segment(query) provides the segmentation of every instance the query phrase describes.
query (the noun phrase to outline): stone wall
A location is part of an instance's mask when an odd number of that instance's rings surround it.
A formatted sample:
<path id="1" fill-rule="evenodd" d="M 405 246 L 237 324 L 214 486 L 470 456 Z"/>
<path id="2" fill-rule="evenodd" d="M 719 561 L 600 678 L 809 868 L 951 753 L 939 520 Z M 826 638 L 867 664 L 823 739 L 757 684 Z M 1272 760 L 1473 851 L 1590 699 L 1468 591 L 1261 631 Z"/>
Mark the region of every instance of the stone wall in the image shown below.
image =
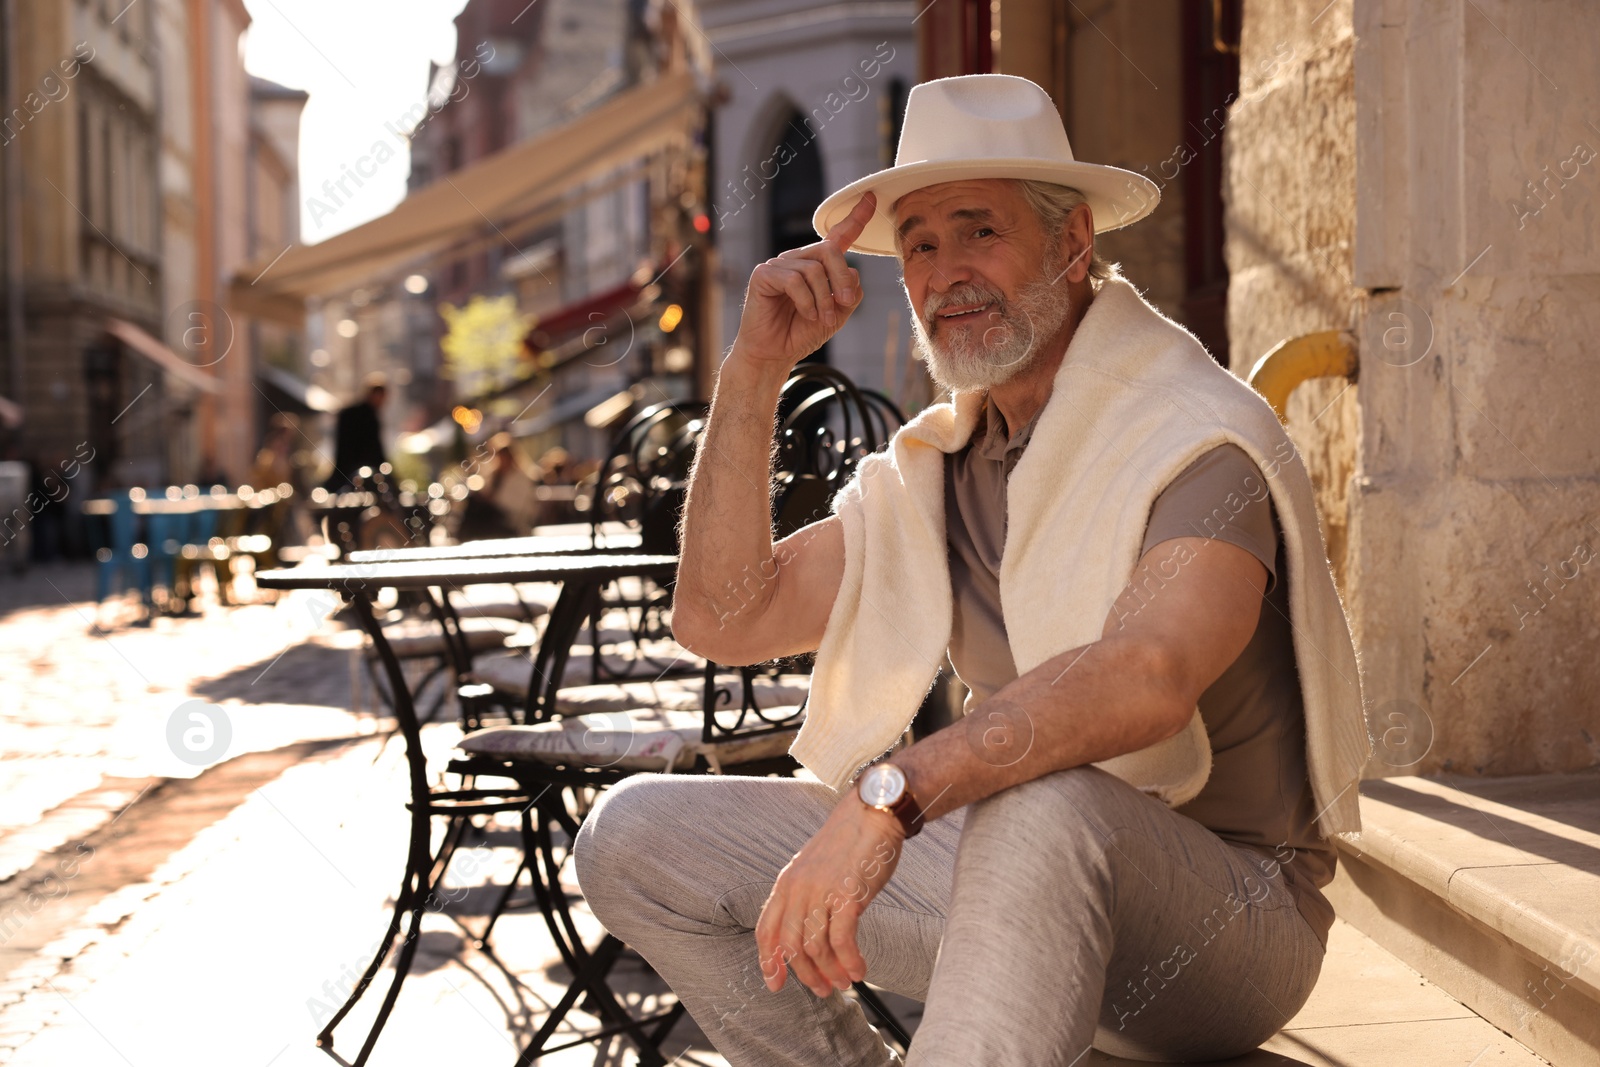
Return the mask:
<path id="1" fill-rule="evenodd" d="M 1182 89 L 1181 14 L 1177 0 L 1117 0 L 1069 11 L 1070 32 L 1066 40 L 1069 100 L 1065 120 L 1075 155 L 1079 160 L 1122 167 L 1148 176 L 1161 187 L 1161 203 L 1151 215 L 1134 226 L 1101 234 L 1095 243 L 1103 256 L 1122 265 L 1125 274 L 1162 312 L 1182 322 L 1185 291 L 1184 200 L 1187 170 L 1177 169 L 1175 178 L 1163 173 L 1163 163 L 1173 159 L 1180 146 L 1199 139 L 1185 128 L 1178 102 Z"/>
<path id="2" fill-rule="evenodd" d="M 1600 660 L 1593 653 L 1600 599 L 1600 426 L 1593 414 L 1600 383 L 1593 368 L 1600 304 L 1600 89 L 1593 76 L 1593 43 L 1600 35 L 1600 8 L 1574 0 L 1533 5 L 1490 0 L 1465 5 L 1439 0 L 1357 0 L 1354 6 L 1358 178 L 1355 275 L 1370 297 L 1362 319 L 1361 459 L 1351 507 L 1352 614 L 1367 670 L 1369 700 L 1420 735 L 1409 743 L 1417 771 L 1496 775 L 1577 770 L 1600 763 Z"/>
<path id="3" fill-rule="evenodd" d="M 1444 0 L 1337 0 L 1326 9 L 1272 0 L 1250 0 L 1244 11 L 1241 93 L 1227 130 L 1229 321 L 1237 371 L 1283 337 L 1345 327 L 1359 337 L 1361 385 L 1313 381 L 1290 404 L 1290 428 L 1316 484 L 1326 539 L 1360 651 L 1376 752 L 1370 773 L 1514 774 L 1577 770 L 1600 762 L 1600 665 L 1590 651 L 1600 599 L 1600 426 L 1589 413 L 1600 385 L 1590 366 L 1600 311 L 1600 94 L 1585 50 L 1600 31 L 1600 10 L 1580 3 L 1462 5 Z"/>
<path id="4" fill-rule="evenodd" d="M 1228 315 L 1232 370 L 1246 377 L 1255 361 L 1281 340 L 1308 333 L 1350 327 L 1357 309 L 1352 280 L 1356 184 L 1356 124 L 1353 73 L 1354 43 L 1350 0 L 1337 0 L 1325 9 L 1288 0 L 1246 0 L 1241 35 L 1239 97 L 1230 108 L 1226 137 L 1227 258 L 1230 272 Z M 1342 592 L 1348 592 L 1348 497 L 1359 434 L 1357 388 L 1341 380 L 1315 380 L 1297 390 L 1289 404 L 1290 432 L 1314 481 L 1328 554 Z"/>

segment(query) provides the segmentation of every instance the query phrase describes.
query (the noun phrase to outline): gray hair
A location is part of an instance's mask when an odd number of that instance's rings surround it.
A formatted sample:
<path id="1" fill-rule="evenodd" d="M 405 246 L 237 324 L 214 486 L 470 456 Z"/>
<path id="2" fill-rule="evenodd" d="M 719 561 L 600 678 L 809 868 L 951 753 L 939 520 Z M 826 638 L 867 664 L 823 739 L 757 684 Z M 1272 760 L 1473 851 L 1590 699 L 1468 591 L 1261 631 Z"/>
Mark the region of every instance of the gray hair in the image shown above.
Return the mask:
<path id="1" fill-rule="evenodd" d="M 1068 215 L 1077 207 L 1087 202 L 1085 197 L 1076 189 L 1058 184 L 1036 180 L 1014 179 L 1025 198 L 1037 217 L 1047 237 L 1053 240 L 1059 237 Z M 1094 247 L 1090 257 L 1088 275 L 1094 287 L 1119 273 L 1119 265 L 1101 257 L 1098 247 Z"/>

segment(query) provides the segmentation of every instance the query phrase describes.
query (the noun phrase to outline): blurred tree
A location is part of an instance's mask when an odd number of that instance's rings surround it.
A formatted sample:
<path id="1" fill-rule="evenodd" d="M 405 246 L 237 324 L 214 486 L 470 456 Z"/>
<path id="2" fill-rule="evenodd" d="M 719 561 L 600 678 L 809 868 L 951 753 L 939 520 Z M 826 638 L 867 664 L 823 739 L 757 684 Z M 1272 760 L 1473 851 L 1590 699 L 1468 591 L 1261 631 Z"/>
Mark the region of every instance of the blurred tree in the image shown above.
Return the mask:
<path id="1" fill-rule="evenodd" d="M 514 379 L 522 347 L 522 340 L 529 327 L 528 319 L 518 311 L 515 297 L 511 295 L 493 296 L 474 295 L 463 308 L 443 302 L 439 310 L 447 325 L 447 331 L 441 342 L 449 376 L 455 380 L 458 398 L 471 399 Z"/>

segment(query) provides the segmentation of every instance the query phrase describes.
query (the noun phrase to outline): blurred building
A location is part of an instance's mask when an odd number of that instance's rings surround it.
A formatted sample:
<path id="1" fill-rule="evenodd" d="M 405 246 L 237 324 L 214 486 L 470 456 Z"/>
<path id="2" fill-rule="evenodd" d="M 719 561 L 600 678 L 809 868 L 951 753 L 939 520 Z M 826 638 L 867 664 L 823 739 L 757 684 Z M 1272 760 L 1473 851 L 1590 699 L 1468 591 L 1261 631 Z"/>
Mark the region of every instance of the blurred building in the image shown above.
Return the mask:
<path id="1" fill-rule="evenodd" d="M 585 413 L 641 376 L 632 361 L 539 360 L 570 337 L 562 328 L 563 310 L 585 302 L 604 319 L 625 308 L 640 287 L 629 285 L 633 273 L 650 266 L 649 180 L 627 165 L 597 178 L 580 206 L 528 228 L 525 240 L 493 243 L 467 256 L 437 258 L 423 268 L 434 283 L 433 299 L 463 308 L 476 296 L 512 294 L 529 327 L 530 345 L 498 381 L 490 374 L 451 382 L 434 397 L 518 423 L 518 432 L 535 452 L 559 444 L 580 455 L 599 455 L 608 439 L 581 419 Z M 482 70 L 459 99 L 451 101 L 416 133 L 411 186 L 422 187 L 507 147 L 557 128 L 653 73 L 641 5 L 621 0 L 590 2 L 562 0 L 528 11 L 524 5 L 472 0 L 458 17 L 457 72 L 475 57 L 482 57 Z M 573 322 L 579 335 L 597 322 L 580 313 Z M 479 434 L 489 427 L 468 416 Z"/>
<path id="2" fill-rule="evenodd" d="M 250 131 L 247 178 L 248 205 L 247 262 L 268 261 L 299 242 L 299 122 L 308 94 L 250 75 Z M 245 444 L 253 446 L 274 415 L 283 412 L 309 422 L 333 408 L 332 396 L 310 386 L 307 332 L 299 323 L 249 317 L 236 308 L 232 312 L 244 325 L 255 380 L 250 395 L 254 409 Z"/>
<path id="3" fill-rule="evenodd" d="M 407 199 L 388 215 L 286 256 L 250 297 L 264 308 L 279 294 L 324 302 L 312 351 L 325 366 L 318 383 L 339 392 L 346 363 L 366 369 L 374 351 L 406 383 L 393 421 L 402 453 L 458 464 L 488 433 L 508 428 L 532 456 L 559 444 L 577 457 L 600 458 L 618 422 L 640 405 L 696 393 L 710 333 L 704 329 L 710 297 L 702 280 L 711 250 L 704 191 L 703 72 L 707 62 L 677 28 L 692 6 L 619 0 L 557 0 L 532 6 L 507 0 L 470 0 L 457 19 L 456 61 L 434 70 L 428 98 L 408 118 L 412 166 Z M 488 346 L 500 355 L 470 364 L 447 358 L 449 319 L 460 308 L 480 324 L 494 314 L 510 345 Z"/>
<path id="4" fill-rule="evenodd" d="M 4 210 L 7 296 L 2 390 L 22 404 L 22 447 L 39 461 L 91 447 L 100 484 L 153 484 L 220 476 L 237 480 L 247 470 L 258 439 L 257 351 L 279 364 L 294 362 L 301 327 L 291 319 L 282 327 L 262 329 L 231 307 L 224 283 L 267 247 L 282 247 L 296 237 L 296 147 L 302 94 L 246 78 L 238 43 L 250 20 L 241 0 L 154 0 L 133 6 L 63 0 L 10 1 L 4 8 L 5 111 L 0 189 Z"/>
<path id="5" fill-rule="evenodd" d="M 841 3 L 804 0 L 702 0 L 703 28 L 717 55 L 717 105 L 714 124 L 713 225 L 722 263 L 717 278 L 724 292 L 719 326 L 724 349 L 736 335 L 745 287 L 754 266 L 783 251 L 817 240 L 811 215 L 828 192 L 892 163 L 907 92 L 919 77 L 914 18 L 927 1 Z M 865 387 L 880 388 L 902 403 L 916 408 L 932 397 L 920 364 L 910 360 L 910 325 L 896 263 L 884 257 L 847 257 L 863 276 L 864 303 L 814 358 L 835 365 Z"/>
<path id="6" fill-rule="evenodd" d="M 4 388 L 23 408 L 22 446 L 47 465 L 85 445 L 93 451 L 96 478 L 132 482 L 159 478 L 173 457 L 169 452 L 172 428 L 186 426 L 199 397 L 211 389 L 209 378 L 176 358 L 165 360 L 127 340 L 164 335 L 168 280 L 161 228 L 161 69 L 153 39 L 158 9 L 150 4 L 113 25 L 104 6 L 61 1 L 7 5 L 3 163 L 8 297 Z M 144 410 L 128 407 L 142 397 Z"/>

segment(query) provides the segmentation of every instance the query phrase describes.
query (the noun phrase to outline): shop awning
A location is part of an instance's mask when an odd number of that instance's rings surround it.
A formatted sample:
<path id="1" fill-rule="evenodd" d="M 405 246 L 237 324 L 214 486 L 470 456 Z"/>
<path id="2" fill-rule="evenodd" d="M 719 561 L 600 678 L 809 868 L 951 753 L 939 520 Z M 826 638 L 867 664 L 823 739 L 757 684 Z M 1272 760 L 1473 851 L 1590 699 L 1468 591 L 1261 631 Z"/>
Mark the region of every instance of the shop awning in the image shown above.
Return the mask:
<path id="1" fill-rule="evenodd" d="M 596 406 L 608 400 L 618 392 L 618 387 L 614 384 L 590 388 L 576 395 L 557 400 L 547 411 L 509 424 L 506 429 L 514 438 L 524 438 L 542 433 L 584 416 Z"/>
<path id="2" fill-rule="evenodd" d="M 201 391 L 215 394 L 222 391 L 223 383 L 213 375 L 185 360 L 160 340 L 133 324 L 121 319 L 112 318 L 107 320 L 107 331 L 139 355 L 149 360 L 171 377 Z"/>
<path id="3" fill-rule="evenodd" d="M 257 367 L 257 377 L 271 388 L 280 393 L 305 413 L 331 413 L 340 410 L 337 398 L 326 389 L 303 380 L 287 371 L 269 364 L 263 364 Z"/>
<path id="4" fill-rule="evenodd" d="M 633 160 L 644 158 L 686 136 L 700 117 L 699 96 L 692 73 L 677 73 L 627 91 L 566 124 L 451 173 L 414 192 L 388 214 L 316 244 L 293 247 L 274 263 L 263 262 L 240 273 L 231 290 L 236 307 L 251 313 L 282 317 L 305 314 L 299 302 L 312 295 L 334 293 L 398 270 L 420 257 L 476 242 L 514 240 L 542 210 L 555 218 L 575 205 L 563 202 L 577 187 Z"/>
<path id="5" fill-rule="evenodd" d="M 458 427 L 448 415 L 434 424 L 420 431 L 401 434 L 397 444 L 399 451 L 410 454 L 426 454 L 449 443 L 458 431 Z"/>

